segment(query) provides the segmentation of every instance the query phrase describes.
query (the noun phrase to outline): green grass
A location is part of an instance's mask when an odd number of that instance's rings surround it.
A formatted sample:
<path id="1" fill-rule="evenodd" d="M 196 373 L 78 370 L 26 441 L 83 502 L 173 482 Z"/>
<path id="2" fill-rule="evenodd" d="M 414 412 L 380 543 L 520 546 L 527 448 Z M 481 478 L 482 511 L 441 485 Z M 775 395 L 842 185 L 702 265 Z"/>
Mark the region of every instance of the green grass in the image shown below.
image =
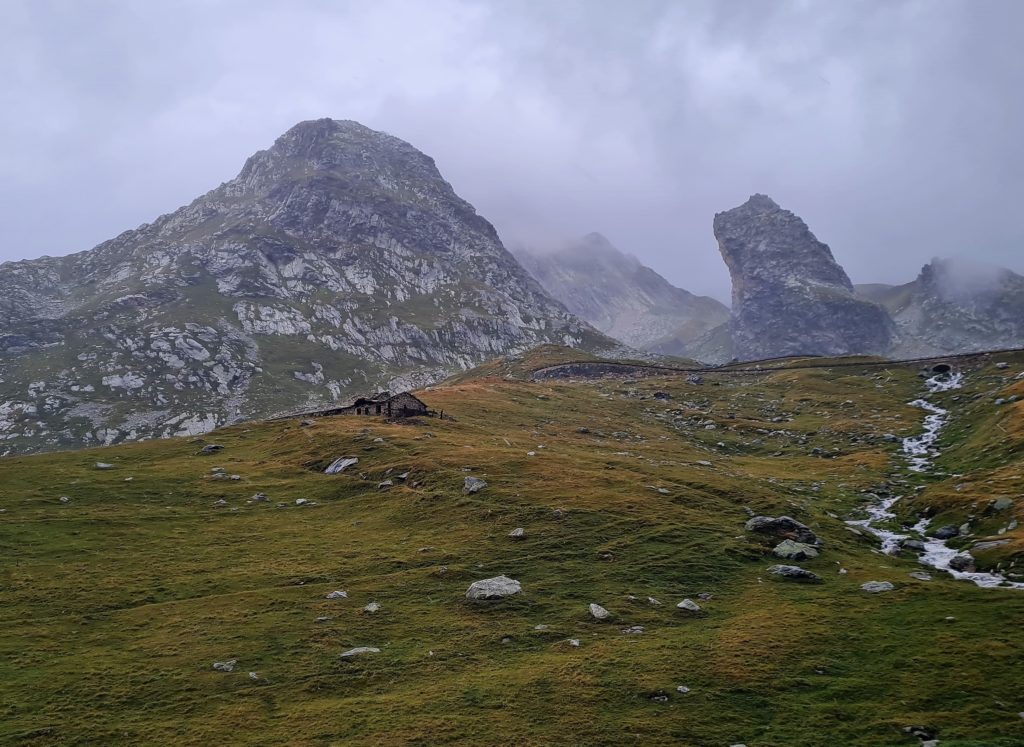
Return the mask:
<path id="1" fill-rule="evenodd" d="M 699 386 L 680 377 L 564 383 L 525 381 L 527 368 L 559 360 L 541 351 L 419 394 L 428 404 L 457 418 L 393 424 L 377 419 L 334 418 L 242 424 L 193 440 L 180 439 L 2 460 L 0 470 L 0 742 L 22 744 L 454 744 L 913 745 L 901 727 L 920 723 L 935 728 L 943 746 L 1007 747 L 1024 743 L 1023 592 L 979 588 L 938 575 L 929 583 L 912 580 L 913 558 L 884 556 L 843 524 L 868 490 L 905 469 L 886 433 L 908 435 L 920 429 L 920 411 L 904 404 L 922 392 L 916 368 L 779 370 L 755 374 L 713 373 Z M 911 478 L 927 486 L 907 509 L 928 506 L 958 517 L 967 510 L 954 485 L 968 483 L 977 502 L 990 478 L 1020 496 L 1021 444 L 992 425 L 1020 434 L 1019 414 L 972 397 L 1009 386 L 1004 371 L 972 370 L 954 412 L 940 469 L 963 477 Z M 795 515 L 820 534 L 826 550 L 804 566 L 824 577 L 818 586 L 768 580 L 769 544 L 743 532 L 746 506 L 758 513 Z M 498 603 L 470 604 L 463 595 L 471 581 L 503 573 L 522 581 L 524 594 Z M 360 464 L 340 476 L 323 476 L 321 466 L 341 454 L 359 456 Z M 675 611 L 679 599 L 713 593 L 699 618 Z M 868 580 L 891 580 L 898 589 L 875 597 L 859 591 Z M 486 478 L 488 488 L 468 497 L 460 491 L 467 473 Z M 587 604 L 598 601 L 615 614 L 608 624 L 589 620 Z M 382 653 L 344 662 L 337 654 L 363 644 Z M 242 476 L 238 482 L 209 479 L 215 465 Z M 231 674 L 212 671 L 212 662 L 235 658 L 239 664 Z M 411 474 L 391 488 L 376 487 L 388 472 Z M 219 455 L 195 455 L 206 441 L 224 445 Z M 528 534 L 518 543 L 505 536 L 518 525 Z M 349 600 L 325 600 L 333 589 L 346 589 Z M 360 611 L 374 599 L 383 607 L 375 616 Z M 629 624 L 645 626 L 643 635 L 623 635 Z M 271 502 L 245 503 L 258 490 Z"/>

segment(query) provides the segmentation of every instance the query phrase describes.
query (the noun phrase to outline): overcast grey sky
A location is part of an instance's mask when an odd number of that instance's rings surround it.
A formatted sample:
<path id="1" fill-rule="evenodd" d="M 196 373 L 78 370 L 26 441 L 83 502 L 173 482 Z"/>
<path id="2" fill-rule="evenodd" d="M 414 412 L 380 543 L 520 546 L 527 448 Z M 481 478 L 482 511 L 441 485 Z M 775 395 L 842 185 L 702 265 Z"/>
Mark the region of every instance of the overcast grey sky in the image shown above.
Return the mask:
<path id="1" fill-rule="evenodd" d="M 202 1 L 0 0 L 0 260 L 77 252 L 179 206 L 238 173 L 245 159 L 299 120 L 326 116 L 352 119 L 399 136 L 434 157 L 444 176 L 498 228 L 507 243 L 551 244 L 595 230 L 688 290 L 728 298 L 728 277 L 711 233 L 712 216 L 760 190 L 803 217 L 857 282 L 908 282 L 931 256 L 966 255 L 1024 271 L 1024 0 L 620 0 L 548 0 Z"/>

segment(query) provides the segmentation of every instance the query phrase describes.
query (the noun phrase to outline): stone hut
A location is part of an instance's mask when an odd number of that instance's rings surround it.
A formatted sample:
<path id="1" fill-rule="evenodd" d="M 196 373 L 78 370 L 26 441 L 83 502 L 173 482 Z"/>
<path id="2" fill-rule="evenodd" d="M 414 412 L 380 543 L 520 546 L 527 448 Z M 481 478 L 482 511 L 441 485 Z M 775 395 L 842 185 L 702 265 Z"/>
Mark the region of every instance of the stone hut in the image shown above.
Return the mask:
<path id="1" fill-rule="evenodd" d="M 345 406 L 328 408 L 315 411 L 291 414 L 285 417 L 293 417 L 300 415 L 315 417 L 320 417 L 344 415 L 361 416 L 373 416 L 391 418 L 400 418 L 418 416 L 431 416 L 435 414 L 427 405 L 409 392 L 403 392 L 392 395 L 389 391 L 384 391 L 372 396 L 357 398 Z"/>
<path id="2" fill-rule="evenodd" d="M 347 415 L 380 416 L 395 418 L 423 415 L 429 415 L 429 409 L 427 405 L 409 392 L 404 392 L 392 395 L 387 390 L 370 397 L 360 397 L 347 406 L 332 414 Z"/>

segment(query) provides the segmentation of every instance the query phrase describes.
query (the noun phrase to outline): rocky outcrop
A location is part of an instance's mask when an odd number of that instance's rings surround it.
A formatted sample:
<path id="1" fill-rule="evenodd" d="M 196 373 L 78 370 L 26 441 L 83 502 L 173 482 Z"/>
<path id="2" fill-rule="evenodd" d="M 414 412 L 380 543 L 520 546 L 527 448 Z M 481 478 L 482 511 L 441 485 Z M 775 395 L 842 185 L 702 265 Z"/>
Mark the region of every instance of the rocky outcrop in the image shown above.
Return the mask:
<path id="1" fill-rule="evenodd" d="M 714 216 L 714 232 L 723 258 L 731 274 L 733 287 L 730 328 L 733 354 L 741 360 L 793 355 L 883 354 L 890 348 L 895 326 L 884 308 L 856 296 L 848 276 L 834 259 L 828 246 L 818 240 L 798 216 L 781 208 L 766 195 L 753 195 L 744 205 Z"/>
<path id="2" fill-rule="evenodd" d="M 493 227 L 453 191 L 430 158 L 399 139 L 352 122 L 325 119 L 300 123 L 248 160 L 238 176 L 180 209 L 80 254 L 0 264 L 0 454 L 111 443 L 138 438 L 202 433 L 227 422 L 340 399 L 370 389 L 404 389 L 430 382 L 493 357 L 551 343 L 595 349 L 615 344 L 551 299 L 503 247 Z"/>
<path id="3" fill-rule="evenodd" d="M 578 241 L 552 252 L 536 252 L 524 248 L 515 250 L 516 257 L 550 295 L 564 304 L 571 312 L 610 336 L 630 345 L 669 355 L 678 354 L 687 344 L 728 319 L 729 311 L 723 304 L 711 298 L 698 296 L 676 287 L 632 256 L 622 253 L 600 234 L 592 233 Z"/>
<path id="4" fill-rule="evenodd" d="M 899 339 L 893 351 L 896 356 L 907 357 L 968 352 L 1006 348 L 1024 347 L 1024 277 L 1009 270 L 962 259 L 935 259 L 923 267 L 918 277 L 910 283 L 898 286 L 876 285 L 857 286 L 857 292 L 863 297 L 884 305 L 896 322 Z"/>

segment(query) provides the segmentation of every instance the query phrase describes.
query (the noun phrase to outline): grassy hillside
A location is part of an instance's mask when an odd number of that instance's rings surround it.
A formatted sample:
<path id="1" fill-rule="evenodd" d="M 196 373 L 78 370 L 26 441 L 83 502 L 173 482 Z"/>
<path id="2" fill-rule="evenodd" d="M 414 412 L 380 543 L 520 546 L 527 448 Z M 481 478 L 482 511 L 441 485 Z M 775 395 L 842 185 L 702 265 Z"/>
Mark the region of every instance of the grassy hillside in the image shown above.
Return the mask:
<path id="1" fill-rule="evenodd" d="M 1024 393 L 1024 356 L 1006 357 L 1009 369 L 973 363 L 963 389 L 936 396 L 953 414 L 934 477 L 909 474 L 892 438 L 919 432 L 923 413 L 905 403 L 924 393 L 917 367 L 812 369 L 708 374 L 700 385 L 679 377 L 533 383 L 512 363 L 419 394 L 433 408 L 455 417 L 390 424 L 379 419 L 331 418 L 242 424 L 206 436 L 0 460 L 0 742 L 18 744 L 453 744 L 914 745 L 904 726 L 926 725 L 946 747 L 1024 745 L 1023 591 L 982 589 L 935 571 L 932 581 L 914 580 L 915 556 L 881 556 L 876 541 L 846 526 L 871 489 L 887 484 L 916 497 L 900 510 L 936 512 L 936 525 L 970 517 L 993 533 L 1024 512 L 1024 403 L 995 405 L 994 400 Z M 770 539 L 743 531 L 750 512 L 795 517 L 816 531 L 825 546 L 819 558 L 799 562 L 823 581 L 809 586 L 770 577 Z M 463 595 L 471 582 L 503 573 L 522 582 L 523 594 L 496 602 L 470 602 Z M 1024 548 L 1020 529 L 1010 529 L 996 559 L 1007 571 Z M 358 456 L 359 463 L 337 476 L 322 469 L 339 456 Z M 995 494 L 1016 500 L 997 520 L 985 511 Z M 461 491 L 465 476 L 482 477 L 488 487 L 468 496 Z M 868 595 L 859 585 L 884 579 L 896 590 Z M 589 617 L 592 601 L 614 613 L 605 623 Z M 339 654 L 359 645 L 381 652 L 342 660 Z M 698 600 L 698 616 L 675 609 L 682 598 Z M 211 664 L 233 659 L 234 672 L 215 671 Z M 224 446 L 218 454 L 196 454 L 209 442 Z M 516 526 L 526 529 L 522 541 L 506 536 Z M 239 480 L 213 478 L 215 467 Z"/>

